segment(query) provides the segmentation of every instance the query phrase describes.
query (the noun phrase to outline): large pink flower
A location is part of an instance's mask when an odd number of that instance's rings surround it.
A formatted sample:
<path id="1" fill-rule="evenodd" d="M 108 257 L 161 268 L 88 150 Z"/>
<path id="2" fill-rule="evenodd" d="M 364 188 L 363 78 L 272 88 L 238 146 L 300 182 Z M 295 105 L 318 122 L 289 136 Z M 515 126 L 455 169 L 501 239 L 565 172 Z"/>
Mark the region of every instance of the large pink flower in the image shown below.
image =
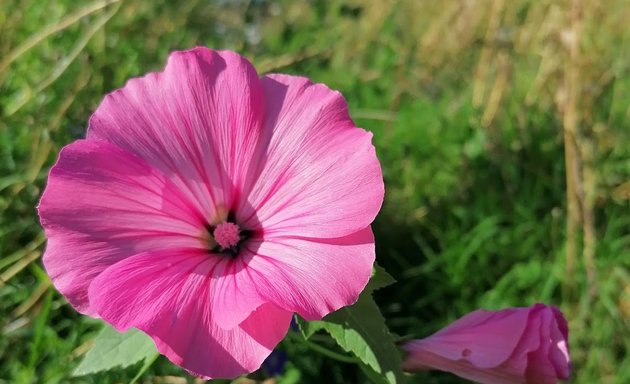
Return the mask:
<path id="1" fill-rule="evenodd" d="M 566 380 L 570 376 L 570 361 L 568 349 L 568 330 L 567 323 L 562 314 L 556 307 L 537 304 L 526 308 L 510 308 L 498 311 L 477 310 L 457 320 L 448 326 L 427 338 L 410 342 L 404 347 L 409 353 L 404 363 L 404 369 L 411 371 L 434 369 L 448 371 L 465 378 L 484 384 L 555 384 L 559 379 Z"/>
<path id="2" fill-rule="evenodd" d="M 255 370 L 286 333 L 294 311 L 309 320 L 318 319 L 339 308 L 354 303 L 370 277 L 375 254 L 371 224 L 382 204 L 384 186 L 370 133 L 355 127 L 341 94 L 297 76 L 269 75 L 259 78 L 249 61 L 232 52 L 200 48 L 171 54 L 164 71 L 129 81 L 124 88 L 107 95 L 91 118 L 87 138 L 65 146 L 52 170 L 38 210 L 48 241 L 43 263 L 55 286 L 78 311 L 102 318 L 121 331 L 135 326 L 153 337 L 158 349 L 173 362 L 200 376 L 229 378 Z"/>

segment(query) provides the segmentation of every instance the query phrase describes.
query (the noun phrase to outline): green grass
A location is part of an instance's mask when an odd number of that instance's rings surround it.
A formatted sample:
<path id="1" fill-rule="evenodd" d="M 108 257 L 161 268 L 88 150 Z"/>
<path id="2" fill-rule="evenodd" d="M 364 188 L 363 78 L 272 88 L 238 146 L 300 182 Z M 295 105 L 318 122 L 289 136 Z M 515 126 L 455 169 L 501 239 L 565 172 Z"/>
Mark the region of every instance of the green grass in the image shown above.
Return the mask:
<path id="1" fill-rule="evenodd" d="M 302 74 L 344 93 L 357 124 L 372 131 L 386 181 L 386 200 L 375 226 L 378 260 L 399 282 L 375 294 L 393 332 L 404 338 L 425 336 L 465 313 L 479 307 L 524 306 L 540 301 L 560 306 L 569 319 L 575 383 L 630 383 L 630 185 L 630 123 L 630 70 L 627 64 L 630 34 L 625 25 L 630 13 L 622 0 L 606 0 L 597 5 L 584 5 L 584 28 L 580 37 L 578 126 L 575 144 L 580 158 L 568 160 L 579 169 L 580 213 L 573 256 L 567 256 L 567 197 L 563 130 L 567 111 L 566 77 L 571 59 L 566 48 L 567 31 L 571 30 L 570 6 L 552 1 L 517 0 L 502 10 L 498 2 L 478 0 L 473 7 L 461 9 L 458 1 L 439 3 L 404 0 L 391 2 L 341 1 L 99 1 L 80 3 L 67 0 L 6 0 L 0 3 L 0 300 L 0 383 L 79 383 L 128 382 L 141 367 L 76 378 L 69 376 L 98 330 L 99 322 L 77 314 L 51 286 L 39 259 L 45 243 L 35 210 L 48 170 L 62 146 L 84 135 L 87 120 L 105 94 L 123 85 L 128 78 L 162 68 L 169 51 L 200 45 L 238 50 L 252 60 L 260 72 L 277 71 Z M 356 367 L 331 360 L 289 339 L 279 346 L 289 353 L 289 366 L 282 382 L 322 382 L 365 382 L 366 378 Z M 144 376 L 145 383 L 158 383 L 171 376 L 188 377 L 160 356 Z M 463 382 L 445 373 L 428 373 L 415 376 L 417 382 L 437 384 Z M 594 263 L 588 260 L 592 245 Z"/>

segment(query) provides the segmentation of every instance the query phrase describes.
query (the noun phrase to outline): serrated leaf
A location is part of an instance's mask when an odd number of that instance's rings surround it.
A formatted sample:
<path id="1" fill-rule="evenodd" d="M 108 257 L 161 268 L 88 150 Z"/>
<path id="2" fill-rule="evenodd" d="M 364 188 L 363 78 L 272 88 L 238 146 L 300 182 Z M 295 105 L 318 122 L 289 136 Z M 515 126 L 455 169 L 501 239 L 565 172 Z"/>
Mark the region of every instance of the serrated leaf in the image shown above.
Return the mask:
<path id="1" fill-rule="evenodd" d="M 300 322 L 300 326 L 305 337 L 309 337 L 317 331 L 323 330 L 330 334 L 342 349 L 355 355 L 362 363 L 367 375 L 375 382 L 394 384 L 405 382 L 405 377 L 401 369 L 401 359 L 393 338 L 385 324 L 385 320 L 372 297 L 373 291 L 396 282 L 385 270 L 376 265 L 375 273 L 355 304 L 341 309 L 325 317 L 322 321 Z"/>
<path id="2" fill-rule="evenodd" d="M 372 276 L 369 282 L 364 291 L 371 293 L 375 290 L 388 286 L 396 282 L 396 280 L 384 269 L 378 265 L 375 264 Z"/>
<path id="3" fill-rule="evenodd" d="M 94 344 L 79 365 L 73 372 L 72 376 L 80 376 L 108 370 L 119 367 L 123 368 L 140 362 L 144 360 L 154 360 L 158 353 L 154 343 L 150 337 L 138 330 L 132 329 L 124 333 L 120 333 L 108 325 L 106 325 L 94 340 Z"/>

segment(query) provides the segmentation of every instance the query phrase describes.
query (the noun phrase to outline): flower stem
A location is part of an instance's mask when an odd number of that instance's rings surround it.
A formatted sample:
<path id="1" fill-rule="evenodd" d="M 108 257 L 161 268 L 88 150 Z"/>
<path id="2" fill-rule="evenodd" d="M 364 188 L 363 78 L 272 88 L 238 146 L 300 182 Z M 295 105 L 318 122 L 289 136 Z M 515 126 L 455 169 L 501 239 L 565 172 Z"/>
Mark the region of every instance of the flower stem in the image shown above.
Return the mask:
<path id="1" fill-rule="evenodd" d="M 331 350 L 318 344 L 309 341 L 305 338 L 303 336 L 299 336 L 293 333 L 289 333 L 288 336 L 293 339 L 298 341 L 306 346 L 311 349 L 321 354 L 338 361 L 345 363 L 355 364 L 360 362 L 356 358 L 338 353 Z"/>

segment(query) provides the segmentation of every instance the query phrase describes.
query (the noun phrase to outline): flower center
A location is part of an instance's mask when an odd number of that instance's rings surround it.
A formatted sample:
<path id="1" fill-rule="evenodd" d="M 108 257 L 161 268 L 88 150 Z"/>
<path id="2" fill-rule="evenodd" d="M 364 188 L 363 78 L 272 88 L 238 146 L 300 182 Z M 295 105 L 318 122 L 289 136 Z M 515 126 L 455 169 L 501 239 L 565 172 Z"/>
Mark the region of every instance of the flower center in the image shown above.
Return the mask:
<path id="1" fill-rule="evenodd" d="M 219 246 L 223 249 L 229 249 L 233 248 L 237 246 L 241 239 L 240 234 L 241 230 L 237 224 L 227 221 L 216 226 L 213 235 L 214 239 Z"/>

